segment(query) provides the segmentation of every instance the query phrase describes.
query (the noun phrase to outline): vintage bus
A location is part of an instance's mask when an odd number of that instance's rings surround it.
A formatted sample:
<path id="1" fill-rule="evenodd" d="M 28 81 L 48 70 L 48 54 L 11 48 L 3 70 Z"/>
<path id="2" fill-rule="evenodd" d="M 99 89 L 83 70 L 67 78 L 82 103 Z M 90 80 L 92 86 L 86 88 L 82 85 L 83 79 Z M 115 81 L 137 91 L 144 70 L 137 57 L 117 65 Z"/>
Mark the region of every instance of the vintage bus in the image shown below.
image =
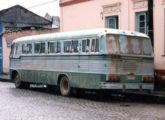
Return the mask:
<path id="1" fill-rule="evenodd" d="M 60 91 L 63 96 L 68 96 L 72 93 L 72 88 L 78 88 L 98 90 L 118 90 L 125 91 L 129 90 L 138 91 L 152 91 L 154 88 L 153 56 L 153 53 L 150 38 L 146 35 L 141 33 L 122 30 L 108 29 L 96 29 L 92 30 L 88 30 L 69 32 L 65 32 L 49 34 L 31 36 L 19 38 L 13 41 L 11 48 L 10 61 L 10 77 L 14 80 L 16 88 L 28 87 L 30 83 L 43 84 L 49 86 L 58 86 Z"/>

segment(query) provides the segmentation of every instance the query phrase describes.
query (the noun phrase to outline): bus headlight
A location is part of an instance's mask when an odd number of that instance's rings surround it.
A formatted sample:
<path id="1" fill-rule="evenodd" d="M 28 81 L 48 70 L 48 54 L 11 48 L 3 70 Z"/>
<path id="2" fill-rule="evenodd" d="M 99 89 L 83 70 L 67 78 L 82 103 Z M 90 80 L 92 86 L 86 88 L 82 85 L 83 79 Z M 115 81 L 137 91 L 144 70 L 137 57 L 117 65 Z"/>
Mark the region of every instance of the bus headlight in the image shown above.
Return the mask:
<path id="1" fill-rule="evenodd" d="M 106 75 L 106 81 L 113 82 L 120 82 L 120 76 L 116 75 Z"/>

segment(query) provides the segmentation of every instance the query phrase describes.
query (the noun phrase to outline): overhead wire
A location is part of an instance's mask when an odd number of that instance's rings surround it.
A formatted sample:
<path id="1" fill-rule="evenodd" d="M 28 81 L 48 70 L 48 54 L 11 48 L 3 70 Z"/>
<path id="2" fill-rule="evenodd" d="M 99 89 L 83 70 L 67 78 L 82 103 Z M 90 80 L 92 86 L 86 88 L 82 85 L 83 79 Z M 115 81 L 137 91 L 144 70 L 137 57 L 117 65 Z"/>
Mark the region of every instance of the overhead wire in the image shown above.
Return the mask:
<path id="1" fill-rule="evenodd" d="M 29 9 L 42 6 L 48 4 L 58 1 L 56 0 L 51 0 L 53 1 L 43 2 L 45 3 L 40 3 L 40 4 L 29 7 L 27 8 Z"/>

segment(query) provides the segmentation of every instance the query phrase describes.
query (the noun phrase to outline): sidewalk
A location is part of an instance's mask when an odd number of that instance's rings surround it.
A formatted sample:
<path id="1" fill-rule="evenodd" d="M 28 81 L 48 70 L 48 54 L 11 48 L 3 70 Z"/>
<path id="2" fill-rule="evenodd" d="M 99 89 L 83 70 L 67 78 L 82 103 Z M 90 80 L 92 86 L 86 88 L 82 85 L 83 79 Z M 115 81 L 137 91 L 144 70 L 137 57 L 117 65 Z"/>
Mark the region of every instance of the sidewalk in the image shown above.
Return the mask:
<path id="1" fill-rule="evenodd" d="M 10 80 L 10 78 L 8 74 L 0 74 L 0 81 L 5 82 L 12 82 L 12 80 Z"/>

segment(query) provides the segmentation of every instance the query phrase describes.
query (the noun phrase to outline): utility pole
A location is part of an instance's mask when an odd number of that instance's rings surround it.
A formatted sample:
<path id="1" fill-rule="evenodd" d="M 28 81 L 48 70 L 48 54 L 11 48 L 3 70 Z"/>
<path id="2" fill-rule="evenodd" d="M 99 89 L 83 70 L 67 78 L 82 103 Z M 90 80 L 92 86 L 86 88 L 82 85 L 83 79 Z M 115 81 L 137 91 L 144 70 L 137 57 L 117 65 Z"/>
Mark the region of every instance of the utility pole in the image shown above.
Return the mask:
<path id="1" fill-rule="evenodd" d="M 148 0 L 148 35 L 150 36 L 151 40 L 152 46 L 154 46 L 154 29 L 153 16 L 154 15 L 153 12 L 153 4 L 154 0 Z"/>

